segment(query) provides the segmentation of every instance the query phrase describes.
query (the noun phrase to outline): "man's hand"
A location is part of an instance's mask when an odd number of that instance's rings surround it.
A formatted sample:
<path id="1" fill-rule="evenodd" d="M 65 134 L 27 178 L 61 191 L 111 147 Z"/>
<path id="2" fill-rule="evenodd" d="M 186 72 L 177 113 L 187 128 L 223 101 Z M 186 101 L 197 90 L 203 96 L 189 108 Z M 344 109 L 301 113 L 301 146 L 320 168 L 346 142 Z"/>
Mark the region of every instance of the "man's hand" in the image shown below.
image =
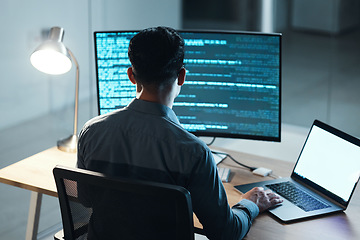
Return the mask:
<path id="1" fill-rule="evenodd" d="M 264 188 L 260 187 L 256 187 L 245 193 L 242 197 L 243 199 L 247 199 L 255 203 L 259 208 L 260 212 L 262 212 L 275 205 L 283 202 L 283 201 L 280 197 L 280 196 L 270 190 L 264 190 Z"/>

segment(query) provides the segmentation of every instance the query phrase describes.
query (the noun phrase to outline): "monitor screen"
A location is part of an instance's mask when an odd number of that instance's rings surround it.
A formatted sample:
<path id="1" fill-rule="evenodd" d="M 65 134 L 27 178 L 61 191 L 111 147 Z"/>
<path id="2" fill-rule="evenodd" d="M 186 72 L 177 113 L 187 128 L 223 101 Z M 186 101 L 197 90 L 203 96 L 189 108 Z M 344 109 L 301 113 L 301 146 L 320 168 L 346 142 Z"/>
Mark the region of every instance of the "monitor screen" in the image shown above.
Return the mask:
<path id="1" fill-rule="evenodd" d="M 269 34 L 249 32 L 201 31 L 179 31 L 185 42 L 185 55 L 184 64 L 187 71 L 185 83 L 174 103 L 173 109 L 183 127 L 198 136 L 226 137 L 274 141 L 280 141 L 281 129 L 281 34 Z M 127 53 L 130 40 L 138 31 L 107 31 L 94 33 L 95 41 L 95 53 L 98 93 L 98 104 L 99 114 L 104 114 L 125 106 L 135 97 L 135 86 L 127 78 L 127 68 L 131 66 Z"/>

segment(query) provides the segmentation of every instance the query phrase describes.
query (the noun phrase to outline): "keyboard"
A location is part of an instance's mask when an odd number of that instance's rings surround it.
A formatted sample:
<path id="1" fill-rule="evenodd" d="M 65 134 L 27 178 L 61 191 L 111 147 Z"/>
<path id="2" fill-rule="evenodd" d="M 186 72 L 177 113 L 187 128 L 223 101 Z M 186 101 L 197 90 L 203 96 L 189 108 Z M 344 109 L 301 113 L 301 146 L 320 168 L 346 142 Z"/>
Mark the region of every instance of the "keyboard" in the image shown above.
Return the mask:
<path id="1" fill-rule="evenodd" d="M 220 179 L 224 182 L 228 182 L 229 180 L 230 173 L 230 169 L 229 168 L 225 168 L 217 167 L 218 172 Z"/>
<path id="2" fill-rule="evenodd" d="M 303 210 L 307 212 L 322 209 L 329 207 L 331 207 L 329 205 L 312 196 L 304 191 L 298 187 L 293 183 L 288 181 L 289 182 L 285 182 L 279 183 L 266 185 L 266 188 L 267 187 L 273 191 L 294 204 Z"/>

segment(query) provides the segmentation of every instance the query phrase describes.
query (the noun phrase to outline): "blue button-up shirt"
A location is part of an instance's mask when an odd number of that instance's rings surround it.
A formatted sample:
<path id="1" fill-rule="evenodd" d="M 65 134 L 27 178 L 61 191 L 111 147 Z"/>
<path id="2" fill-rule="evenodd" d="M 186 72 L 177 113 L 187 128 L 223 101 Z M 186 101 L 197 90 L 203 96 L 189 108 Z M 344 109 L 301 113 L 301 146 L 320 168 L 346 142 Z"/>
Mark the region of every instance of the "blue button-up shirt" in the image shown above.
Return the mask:
<path id="1" fill-rule="evenodd" d="M 226 194 L 222 183 L 218 176 L 217 169 L 210 149 L 199 139 L 182 128 L 174 112 L 168 107 L 161 104 L 134 99 L 127 107 L 102 116 L 95 117 L 86 123 L 80 133 L 78 147 L 78 167 L 104 173 L 108 175 L 134 178 L 161 182 L 183 186 L 191 193 L 193 209 L 204 228 L 205 233 L 209 239 L 241 239 L 246 235 L 251 225 L 252 220 L 258 215 L 259 209 L 252 201 L 243 200 L 231 209 L 228 204 Z"/>

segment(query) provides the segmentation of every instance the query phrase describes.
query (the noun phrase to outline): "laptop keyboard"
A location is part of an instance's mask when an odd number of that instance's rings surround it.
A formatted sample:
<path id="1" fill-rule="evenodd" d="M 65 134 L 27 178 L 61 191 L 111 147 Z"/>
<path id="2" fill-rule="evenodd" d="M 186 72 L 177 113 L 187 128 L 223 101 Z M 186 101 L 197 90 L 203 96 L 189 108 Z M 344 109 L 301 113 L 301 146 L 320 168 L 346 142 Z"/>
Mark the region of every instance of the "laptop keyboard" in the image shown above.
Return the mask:
<path id="1" fill-rule="evenodd" d="M 281 182 L 283 183 L 279 183 L 266 185 L 268 188 L 280 195 L 300 208 L 307 212 L 321 209 L 325 208 L 330 207 L 329 205 L 320 201 L 304 191 L 300 189 L 294 184 L 290 182 Z"/>

